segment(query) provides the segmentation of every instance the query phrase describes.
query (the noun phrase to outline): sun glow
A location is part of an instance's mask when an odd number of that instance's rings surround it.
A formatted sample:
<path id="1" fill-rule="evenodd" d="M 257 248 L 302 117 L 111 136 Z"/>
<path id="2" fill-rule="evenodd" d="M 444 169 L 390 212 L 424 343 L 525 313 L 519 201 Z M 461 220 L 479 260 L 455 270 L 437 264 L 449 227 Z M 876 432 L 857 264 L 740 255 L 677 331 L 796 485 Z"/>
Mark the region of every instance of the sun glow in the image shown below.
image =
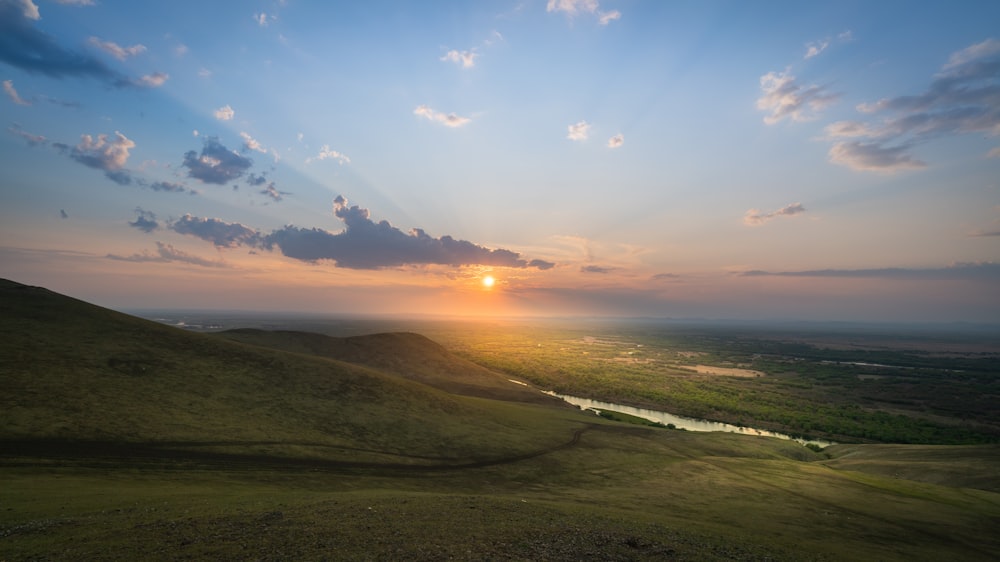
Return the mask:
<path id="1" fill-rule="evenodd" d="M 481 281 L 483 286 L 488 289 L 493 287 L 495 285 L 496 281 L 493 276 L 488 275 L 483 277 Z"/>

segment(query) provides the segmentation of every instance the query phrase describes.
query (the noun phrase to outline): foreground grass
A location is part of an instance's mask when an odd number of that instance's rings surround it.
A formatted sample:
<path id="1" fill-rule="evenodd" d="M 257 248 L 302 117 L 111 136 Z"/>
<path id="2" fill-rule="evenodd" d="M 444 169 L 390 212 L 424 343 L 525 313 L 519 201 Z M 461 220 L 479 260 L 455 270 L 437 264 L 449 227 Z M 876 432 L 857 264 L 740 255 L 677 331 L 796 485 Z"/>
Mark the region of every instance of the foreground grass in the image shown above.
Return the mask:
<path id="1" fill-rule="evenodd" d="M 991 560 L 1000 545 L 993 532 L 1000 523 L 1000 494 L 982 489 L 951 487 L 829 467 L 834 460 L 782 440 L 719 434 L 708 435 L 599 422 L 576 445 L 518 462 L 488 467 L 430 472 L 252 467 L 201 469 L 182 464 L 137 470 L 128 466 L 89 468 L 68 460 L 48 459 L 46 468 L 36 459 L 7 459 L 0 467 L 0 557 L 7 559 L 350 559 L 475 560 L 666 559 Z M 997 452 L 987 448 L 973 455 L 981 459 Z M 879 450 L 864 452 L 873 461 Z M 948 469 L 942 457 L 937 468 Z"/>

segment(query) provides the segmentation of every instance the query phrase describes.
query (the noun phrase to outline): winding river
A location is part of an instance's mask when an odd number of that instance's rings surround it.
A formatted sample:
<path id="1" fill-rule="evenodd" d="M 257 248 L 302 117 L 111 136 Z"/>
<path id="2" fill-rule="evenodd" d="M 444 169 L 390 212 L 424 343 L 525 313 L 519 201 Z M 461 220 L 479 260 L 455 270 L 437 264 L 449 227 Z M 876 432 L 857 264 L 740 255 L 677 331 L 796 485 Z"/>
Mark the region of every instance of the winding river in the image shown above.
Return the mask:
<path id="1" fill-rule="evenodd" d="M 627 414 L 667 425 L 671 424 L 679 429 L 702 432 L 727 432 L 747 435 L 771 437 L 788 440 L 793 440 L 802 444 L 814 444 L 824 448 L 835 443 L 826 440 L 793 438 L 786 434 L 724 423 L 679 416 L 665 412 L 605 402 L 555 393 L 547 390 L 545 393 L 562 399 L 567 402 L 585 409 L 596 411 L 611 411 Z"/>

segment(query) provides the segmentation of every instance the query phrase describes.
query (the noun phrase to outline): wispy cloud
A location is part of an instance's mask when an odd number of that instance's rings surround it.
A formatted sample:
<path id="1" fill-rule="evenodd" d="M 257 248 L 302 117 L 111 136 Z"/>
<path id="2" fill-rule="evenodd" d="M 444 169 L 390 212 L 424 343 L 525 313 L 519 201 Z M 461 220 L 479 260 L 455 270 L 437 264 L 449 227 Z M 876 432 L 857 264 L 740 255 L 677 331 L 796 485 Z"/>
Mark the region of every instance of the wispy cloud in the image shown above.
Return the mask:
<path id="1" fill-rule="evenodd" d="M 602 11 L 597 0 L 549 0 L 547 4 L 547 12 L 563 12 L 569 17 L 574 17 L 580 14 L 590 14 L 596 16 L 600 25 L 606 25 L 615 20 L 620 19 L 621 14 L 618 10 Z"/>
<path id="2" fill-rule="evenodd" d="M 608 139 L 607 144 L 608 148 L 612 148 L 612 149 L 621 147 L 624 143 L 624 135 L 620 133 Z"/>
<path id="3" fill-rule="evenodd" d="M 884 116 L 875 122 L 845 121 L 833 123 L 825 128 L 827 138 L 836 141 L 828 153 L 832 162 L 857 170 L 891 172 L 926 167 L 925 163 L 913 156 L 912 151 L 916 146 L 938 138 L 970 133 L 994 136 L 1000 133 L 1000 42 L 991 38 L 953 53 L 932 80 L 928 88 L 920 95 L 904 95 L 857 105 L 857 110 L 863 114 Z M 855 138 L 861 140 L 846 142 L 841 138 Z"/>
<path id="4" fill-rule="evenodd" d="M 784 72 L 770 72 L 760 77 L 761 96 L 757 101 L 756 105 L 759 110 L 770 112 L 764 118 L 764 122 L 768 124 L 775 124 L 786 118 L 796 121 L 807 121 L 815 118 L 817 113 L 837 101 L 839 94 L 829 92 L 826 88 L 817 85 L 801 86 L 787 68 Z"/>
<path id="5" fill-rule="evenodd" d="M 744 224 L 751 226 L 758 226 L 776 218 L 784 216 L 792 216 L 803 213 L 807 211 L 801 203 L 793 203 L 774 211 L 766 212 L 756 209 L 749 209 L 745 214 L 743 220 Z"/>
<path id="6" fill-rule="evenodd" d="M 378 269 L 411 265 L 446 265 L 450 266 L 485 265 L 500 267 L 550 269 L 555 264 L 543 260 L 522 258 L 518 253 L 503 249 L 491 249 L 466 241 L 446 236 L 434 239 L 419 228 L 405 233 L 384 220 L 377 223 L 371 220 L 369 210 L 355 206 L 349 206 L 345 198 L 339 196 L 334 201 L 333 214 L 344 223 L 345 228 L 337 234 L 323 229 L 287 226 L 267 234 L 238 223 L 229 223 L 215 218 L 199 218 L 186 215 L 172 224 L 171 228 L 178 233 L 192 235 L 211 242 L 219 248 L 244 246 L 270 250 L 278 248 L 284 256 L 303 261 L 332 260 L 339 267 L 354 269 Z"/>
<path id="7" fill-rule="evenodd" d="M 161 72 L 155 72 L 155 73 L 144 75 L 133 81 L 133 84 L 140 87 L 149 88 L 154 88 L 162 86 L 169 78 L 168 74 Z"/>
<path id="8" fill-rule="evenodd" d="M 156 263 L 172 263 L 176 262 L 205 267 L 219 268 L 228 266 L 223 260 L 211 260 L 202 258 L 188 253 L 178 249 L 171 245 L 156 241 L 157 249 L 155 253 L 146 251 L 128 256 L 122 256 L 114 254 L 109 254 L 105 257 L 112 260 L 143 263 L 151 262 Z"/>
<path id="9" fill-rule="evenodd" d="M 88 43 L 93 46 L 121 61 L 123 61 L 130 57 L 136 56 L 146 51 L 146 47 L 141 44 L 137 44 L 127 47 L 123 47 L 112 41 L 104 41 L 97 37 L 91 37 L 88 39 Z"/>
<path id="10" fill-rule="evenodd" d="M 265 27 L 269 25 L 269 23 L 274 21 L 278 18 L 275 15 L 262 12 L 260 13 L 255 13 L 253 17 L 254 21 L 261 27 Z"/>
<path id="11" fill-rule="evenodd" d="M 440 123 L 448 127 L 457 128 L 468 124 L 472 119 L 460 116 L 454 113 L 447 113 L 439 112 L 425 105 L 420 105 L 412 111 L 415 115 L 420 116 L 432 121 Z"/>
<path id="12" fill-rule="evenodd" d="M 841 42 L 848 42 L 853 40 L 853 34 L 849 29 L 837 35 L 834 40 L 829 37 L 815 41 L 812 41 L 805 44 L 806 50 L 804 57 L 805 61 L 819 55 L 825 51 L 832 45 L 834 41 Z"/>
<path id="13" fill-rule="evenodd" d="M 741 273 L 738 275 L 751 277 L 758 276 L 847 278 L 873 278 L 923 280 L 961 280 L 1000 281 L 1000 263 L 990 262 L 980 262 L 976 263 L 957 263 L 946 267 L 930 268 L 901 268 L 897 267 L 858 269 L 832 269 L 776 272 L 770 271 L 754 270 Z"/>
<path id="14" fill-rule="evenodd" d="M 585 121 L 579 121 L 581 122 L 567 126 L 568 133 L 566 138 L 575 141 L 580 141 L 587 140 L 589 136 L 589 132 L 591 128 L 591 125 Z"/>
<path id="15" fill-rule="evenodd" d="M 613 267 L 608 267 L 593 265 L 584 265 L 586 266 L 581 266 L 580 271 L 584 273 L 607 274 L 617 269 Z"/>
<path id="16" fill-rule="evenodd" d="M 453 62 L 459 65 L 463 68 L 471 68 L 475 66 L 475 59 L 480 55 L 474 50 L 463 51 L 453 50 L 449 51 L 439 60 Z"/>
<path id="17" fill-rule="evenodd" d="M 263 153 L 267 153 L 267 149 L 264 147 L 255 139 L 248 133 L 244 132 L 240 132 L 240 136 L 244 141 L 244 147 L 249 150 L 252 150 Z"/>
<path id="18" fill-rule="evenodd" d="M 228 104 L 214 111 L 214 115 L 216 119 L 224 121 L 228 121 L 233 119 L 235 114 L 234 110 Z"/>
<path id="19" fill-rule="evenodd" d="M 351 162 L 350 158 L 346 155 L 338 151 L 331 149 L 329 145 L 323 144 L 318 154 L 314 157 L 310 157 L 306 159 L 306 163 L 310 163 L 314 160 L 335 160 L 342 165 Z"/>
<path id="20" fill-rule="evenodd" d="M 12 80 L 3 80 L 3 87 L 4 91 L 11 101 L 17 105 L 30 106 L 32 103 L 21 98 L 14 87 Z"/>
<path id="21" fill-rule="evenodd" d="M 9 132 L 23 139 L 31 146 L 36 146 L 43 145 L 47 143 L 46 137 L 29 133 L 23 130 L 19 124 L 15 123 L 8 127 Z"/>
<path id="22" fill-rule="evenodd" d="M 275 202 L 279 202 L 283 200 L 283 196 L 290 194 L 289 192 L 281 191 L 277 189 L 275 182 L 272 181 L 263 189 L 258 193 L 265 195 Z"/>

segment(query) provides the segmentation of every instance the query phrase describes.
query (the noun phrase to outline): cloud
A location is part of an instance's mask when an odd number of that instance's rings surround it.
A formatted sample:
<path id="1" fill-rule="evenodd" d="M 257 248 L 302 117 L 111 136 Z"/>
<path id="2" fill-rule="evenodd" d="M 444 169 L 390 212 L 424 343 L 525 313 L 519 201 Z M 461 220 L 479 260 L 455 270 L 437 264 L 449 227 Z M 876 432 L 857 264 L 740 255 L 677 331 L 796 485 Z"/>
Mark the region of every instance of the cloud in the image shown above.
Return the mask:
<path id="1" fill-rule="evenodd" d="M 624 142 L 624 138 L 623 134 L 619 133 L 608 140 L 607 144 L 608 148 L 618 148 L 622 146 Z"/>
<path id="2" fill-rule="evenodd" d="M 259 142 L 251 137 L 248 133 L 244 132 L 240 132 L 240 136 L 244 139 L 244 145 L 247 149 L 252 150 L 263 153 L 267 153 L 267 149 L 262 146 Z"/>
<path id="3" fill-rule="evenodd" d="M 769 213 L 765 213 L 757 209 L 751 209 L 746 212 L 743 220 L 745 225 L 752 226 L 758 226 L 775 218 L 783 216 L 793 216 L 805 212 L 806 210 L 801 203 L 793 203 Z"/>
<path id="4" fill-rule="evenodd" d="M 460 65 L 463 68 L 471 68 L 475 66 L 475 58 L 480 55 L 473 50 L 467 51 L 450 50 L 439 60 L 453 62 Z"/>
<path id="5" fill-rule="evenodd" d="M 598 0 L 549 0 L 547 4 L 547 12 L 565 12 L 569 17 L 573 17 L 581 13 L 588 13 L 596 16 L 600 25 L 606 25 L 612 21 L 620 19 L 621 14 L 618 10 L 604 11 L 600 11 Z"/>
<path id="6" fill-rule="evenodd" d="M 258 231 L 238 223 L 230 223 L 214 218 L 203 219 L 187 215 L 172 224 L 171 228 L 178 233 L 192 235 L 211 242 L 218 247 L 232 247 L 245 246 L 270 250 L 278 248 L 284 256 L 308 262 L 331 260 L 339 267 L 353 269 L 378 269 L 411 265 L 488 265 L 500 267 L 551 269 L 555 264 L 540 259 L 526 260 L 517 253 L 503 249 L 491 249 L 447 236 L 433 238 L 418 228 L 406 234 L 386 221 L 374 222 L 370 219 L 370 211 L 357 206 L 349 207 L 346 199 L 338 195 L 334 202 L 334 215 L 344 223 L 345 229 L 336 234 L 319 228 L 302 228 L 289 225 L 265 235 Z"/>
<path id="7" fill-rule="evenodd" d="M 159 228 L 159 224 L 156 219 L 156 215 L 150 211 L 146 211 L 138 207 L 135 210 L 137 217 L 134 222 L 128 222 L 129 226 L 133 227 L 146 233 L 149 233 Z"/>
<path id="8" fill-rule="evenodd" d="M 8 131 L 15 135 L 20 137 L 26 141 L 29 146 L 38 146 L 47 144 L 47 141 L 46 137 L 39 135 L 35 135 L 27 132 L 22 129 L 19 124 L 15 123 L 8 127 Z"/>
<path id="9" fill-rule="evenodd" d="M 273 15 L 269 15 L 263 12 L 254 14 L 253 18 L 256 23 L 261 27 L 265 27 L 271 22 L 276 20 L 277 16 Z"/>
<path id="10" fill-rule="evenodd" d="M 60 218 L 64 219 L 68 219 L 70 217 L 69 216 L 64 209 L 60 209 Z"/>
<path id="11" fill-rule="evenodd" d="M 146 47 L 142 44 L 138 44 L 127 47 L 122 47 L 115 43 L 110 41 L 102 41 L 101 39 L 91 36 L 88 41 L 89 44 L 109 54 L 118 60 L 123 61 L 130 57 L 136 56 L 146 51 Z"/>
<path id="12" fill-rule="evenodd" d="M 125 165 L 129 156 L 129 149 L 136 147 L 135 143 L 119 131 L 115 131 L 113 139 L 109 140 L 108 135 L 100 134 L 96 139 L 87 134 L 81 135 L 81 141 L 70 151 L 70 157 L 84 165 L 107 172 L 112 179 L 119 183 L 128 183 L 121 180 L 124 176 L 119 174 L 112 176 L 114 172 L 121 170 Z"/>
<path id="13" fill-rule="evenodd" d="M 170 229 L 181 234 L 194 236 L 210 242 L 218 248 L 233 248 L 241 246 L 260 247 L 261 243 L 261 236 L 259 232 L 239 223 L 229 223 L 215 218 L 198 218 L 187 214 L 169 225 Z"/>
<path id="14" fill-rule="evenodd" d="M 113 260 L 144 263 L 144 262 L 165 263 L 179 262 L 204 267 L 227 267 L 226 262 L 219 260 L 210 260 L 198 257 L 175 248 L 171 245 L 160 242 L 156 242 L 157 248 L 157 252 L 154 254 L 147 251 L 129 256 L 121 256 L 109 253 L 106 257 Z"/>
<path id="15" fill-rule="evenodd" d="M 272 181 L 263 189 L 258 193 L 266 195 L 276 202 L 282 201 L 284 195 L 290 194 L 287 192 L 277 190 L 275 183 Z"/>
<path id="16" fill-rule="evenodd" d="M 763 118 L 766 124 L 774 124 L 786 118 L 796 121 L 807 121 L 815 118 L 814 113 L 820 111 L 833 103 L 839 98 L 839 94 L 828 92 L 825 88 L 815 85 L 804 87 L 799 84 L 787 69 L 783 72 L 770 72 L 760 77 L 760 86 L 763 94 L 756 102 L 757 109 L 771 113 Z"/>
<path id="17" fill-rule="evenodd" d="M 130 81 L 94 57 L 86 53 L 66 49 L 59 45 L 54 38 L 34 27 L 33 22 L 40 18 L 37 6 L 29 0 L 0 0 L 0 60 L 27 72 L 46 75 L 54 78 L 85 77 L 99 80 L 116 87 L 129 85 Z"/>
<path id="18" fill-rule="evenodd" d="M 324 144 L 315 158 L 311 157 L 306 159 L 306 163 L 311 163 L 314 159 L 323 160 L 331 159 L 335 160 L 341 165 L 351 162 L 350 158 L 346 155 L 335 150 L 330 149 L 329 145 Z"/>
<path id="19" fill-rule="evenodd" d="M 568 133 L 566 138 L 576 141 L 582 141 L 588 138 L 591 125 L 585 121 L 581 121 L 567 127 Z M 610 147 L 610 140 L 609 145 Z"/>
<path id="20" fill-rule="evenodd" d="M 252 165 L 252 161 L 227 148 L 219 142 L 217 137 L 205 137 L 203 148 L 200 154 L 193 150 L 186 152 L 182 166 L 188 168 L 188 175 L 205 183 L 223 185 L 242 176 Z"/>
<path id="21" fill-rule="evenodd" d="M 835 143 L 830 149 L 828 154 L 831 162 L 849 167 L 855 170 L 889 173 L 904 170 L 925 168 L 926 164 L 908 154 L 911 145 L 887 146 L 880 142 L 865 142 L 853 141 Z"/>
<path id="22" fill-rule="evenodd" d="M 224 121 L 228 121 L 233 119 L 235 112 L 228 104 L 214 111 L 214 115 L 216 119 Z"/>
<path id="23" fill-rule="evenodd" d="M 606 274 L 612 271 L 617 268 L 608 267 L 604 267 L 595 265 L 588 265 L 586 266 L 581 266 L 580 271 L 583 273 L 589 273 Z"/>
<path id="24" fill-rule="evenodd" d="M 112 171 L 106 171 L 105 176 L 120 185 L 131 185 L 133 182 L 133 178 L 130 172 L 126 170 L 114 170 Z"/>
<path id="25" fill-rule="evenodd" d="M 1000 147 L 995 147 L 989 151 L 987 155 L 987 158 L 1000 158 Z"/>
<path id="26" fill-rule="evenodd" d="M 154 191 L 175 192 L 182 192 L 189 191 L 181 184 L 164 181 L 155 181 L 147 186 Z M 192 190 L 191 193 L 195 193 Z"/>
<path id="27" fill-rule="evenodd" d="M 414 114 L 442 124 L 446 126 L 454 128 L 461 127 L 471 122 L 471 119 L 459 116 L 454 113 L 447 114 L 436 111 L 425 105 L 419 105 L 413 112 Z"/>
<path id="28" fill-rule="evenodd" d="M 14 88 L 12 80 L 3 80 L 3 87 L 4 91 L 11 100 L 15 105 L 30 106 L 32 103 L 21 98 L 15 88 Z"/>
<path id="29" fill-rule="evenodd" d="M 248 175 L 247 184 L 251 186 L 258 186 L 262 185 L 267 182 L 266 173 L 262 173 L 258 175 L 252 173 Z"/>
<path id="30" fill-rule="evenodd" d="M 818 55 L 824 51 L 829 47 L 830 43 L 829 39 L 826 39 L 818 41 L 806 43 L 807 50 L 804 59 L 809 59 Z"/>
<path id="31" fill-rule="evenodd" d="M 857 170 L 887 172 L 926 167 L 924 163 L 912 156 L 911 152 L 916 146 L 938 138 L 963 134 L 981 134 L 992 136 L 1000 134 L 1000 41 L 991 38 L 953 53 L 922 94 L 892 97 L 857 105 L 857 111 L 880 118 L 870 122 L 851 121 L 834 123 L 826 128 L 827 137 L 835 140 L 846 137 L 859 138 L 857 142 L 836 142 L 828 154 L 832 162 Z"/>
<path id="32" fill-rule="evenodd" d="M 846 278 L 879 278 L 905 280 L 957 280 L 1000 281 L 1000 263 L 990 262 L 976 262 L 974 263 L 956 263 L 946 267 L 930 268 L 898 268 L 894 267 L 884 268 L 858 269 L 833 269 L 773 272 L 757 270 L 744 272 L 738 275 L 752 277 L 763 276 L 802 277 Z"/>
<path id="33" fill-rule="evenodd" d="M 86 6 L 91 6 L 95 5 L 94 0 L 56 0 L 57 3 L 63 5 Z"/>
<path id="34" fill-rule="evenodd" d="M 155 72 L 155 73 L 144 75 L 139 78 L 132 81 L 132 84 L 139 87 L 148 88 L 154 88 L 162 86 L 169 78 L 168 74 L 161 72 Z"/>

